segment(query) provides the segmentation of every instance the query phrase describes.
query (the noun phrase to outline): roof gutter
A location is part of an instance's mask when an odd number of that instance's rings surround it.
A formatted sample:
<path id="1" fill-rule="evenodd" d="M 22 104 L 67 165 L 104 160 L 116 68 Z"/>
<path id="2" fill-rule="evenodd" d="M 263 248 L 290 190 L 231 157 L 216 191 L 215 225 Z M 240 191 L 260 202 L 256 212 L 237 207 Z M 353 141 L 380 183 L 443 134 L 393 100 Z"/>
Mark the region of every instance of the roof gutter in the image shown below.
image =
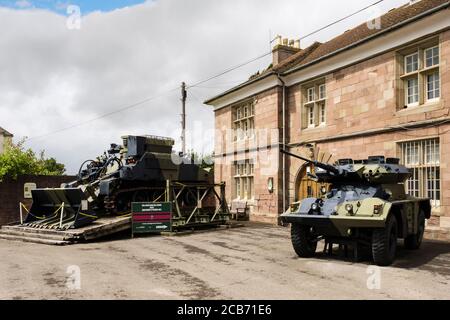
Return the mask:
<path id="1" fill-rule="evenodd" d="M 273 71 L 270 71 L 263 75 L 255 78 L 251 80 L 245 82 L 222 93 L 217 96 L 216 96 L 205 101 L 203 103 L 208 105 L 216 100 L 217 100 L 227 95 L 236 91 L 240 90 L 240 89 L 252 84 L 264 79 L 268 77 L 277 74 Z"/>
<path id="2" fill-rule="evenodd" d="M 422 18 L 433 14 L 446 8 L 450 6 L 450 1 L 439 6 L 424 12 L 418 15 L 385 29 L 382 31 L 352 44 L 350 45 L 335 51 L 329 54 L 312 61 L 306 64 L 299 66 L 288 71 L 283 74 L 284 76 L 288 75 L 322 61 L 348 50 L 367 42 L 372 40 L 387 33 L 402 27 L 406 25 L 416 21 Z"/>

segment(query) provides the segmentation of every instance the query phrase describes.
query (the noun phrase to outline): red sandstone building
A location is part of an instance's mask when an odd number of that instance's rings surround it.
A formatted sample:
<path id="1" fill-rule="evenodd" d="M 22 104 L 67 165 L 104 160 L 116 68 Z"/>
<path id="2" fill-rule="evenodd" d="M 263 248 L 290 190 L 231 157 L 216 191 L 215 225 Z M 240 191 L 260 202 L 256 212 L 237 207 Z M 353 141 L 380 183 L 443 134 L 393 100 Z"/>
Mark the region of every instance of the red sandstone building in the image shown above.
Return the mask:
<path id="1" fill-rule="evenodd" d="M 205 102 L 214 107 L 216 132 L 215 143 L 215 180 L 227 182 L 228 201 L 246 201 L 250 207 L 251 220 L 276 222 L 289 203 L 314 194 L 318 186 L 308 179 L 307 173 L 313 169 L 298 160 L 284 157 L 279 151 L 284 143 L 290 151 L 313 156 L 318 160 L 332 161 L 342 158 L 363 159 L 370 155 L 382 155 L 401 158 L 402 163 L 413 169 L 414 176 L 405 185 L 411 195 L 431 197 L 433 205 L 433 217 L 429 223 L 429 230 L 441 230 L 444 237 L 450 226 L 450 0 L 420 0 L 390 11 L 378 19 L 362 24 L 325 43 L 315 43 L 301 50 L 299 42 L 279 39 L 273 50 L 273 65 L 256 77 Z"/>

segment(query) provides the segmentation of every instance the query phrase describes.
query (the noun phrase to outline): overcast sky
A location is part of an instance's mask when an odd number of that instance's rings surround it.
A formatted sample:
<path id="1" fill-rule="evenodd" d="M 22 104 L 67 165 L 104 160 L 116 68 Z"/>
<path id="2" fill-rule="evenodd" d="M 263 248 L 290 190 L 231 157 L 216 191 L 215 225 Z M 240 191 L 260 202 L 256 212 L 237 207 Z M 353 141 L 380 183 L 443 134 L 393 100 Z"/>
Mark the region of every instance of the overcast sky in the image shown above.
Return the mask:
<path id="1" fill-rule="evenodd" d="M 16 141 L 25 136 L 31 138 L 26 145 L 37 151 L 45 149 L 48 156 L 53 156 L 66 165 L 70 173 L 75 172 L 82 161 L 102 153 L 111 142 L 120 142 L 120 136 L 126 134 L 149 134 L 172 137 L 177 140 L 180 134 L 180 90 L 177 89 L 182 81 L 191 84 L 269 51 L 269 39 L 277 34 L 295 39 L 374 2 L 374 0 L 305 0 L 166 0 L 144 1 L 0 1 L 0 126 L 13 133 Z M 201 104 L 204 100 L 245 80 L 252 74 L 267 67 L 271 61 L 270 56 L 188 91 L 188 129 L 197 129 L 188 142 L 188 147 L 204 153 L 212 151 L 213 142 L 213 113 L 211 108 Z M 302 48 L 314 41 L 325 41 L 354 26 L 390 9 L 404 4 L 407 0 L 386 0 L 378 6 L 317 34 L 302 42 Z M 157 97 L 135 108 L 98 119 L 102 115 L 152 97 Z M 82 16 L 79 30 L 75 19 L 76 10 L 67 15 L 67 4 L 79 4 Z M 73 126 L 70 130 L 56 131 Z"/>

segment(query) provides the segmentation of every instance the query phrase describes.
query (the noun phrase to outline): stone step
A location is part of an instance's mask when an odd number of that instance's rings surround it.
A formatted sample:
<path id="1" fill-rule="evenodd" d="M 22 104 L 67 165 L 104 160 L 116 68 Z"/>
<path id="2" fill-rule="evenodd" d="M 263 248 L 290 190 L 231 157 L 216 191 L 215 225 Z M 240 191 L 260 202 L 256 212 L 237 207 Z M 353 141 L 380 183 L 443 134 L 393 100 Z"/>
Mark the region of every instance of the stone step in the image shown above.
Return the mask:
<path id="1" fill-rule="evenodd" d="M 1 228 L 0 233 L 1 234 L 14 236 L 21 237 L 28 237 L 41 239 L 50 240 L 57 240 L 64 241 L 68 240 L 64 234 L 41 233 L 31 232 L 24 230 L 2 229 Z"/>
<path id="2" fill-rule="evenodd" d="M 28 242 L 41 244 L 52 245 L 58 245 L 60 246 L 67 245 L 71 244 L 71 242 L 62 240 L 57 240 L 47 239 L 37 238 L 29 236 L 18 236 L 1 233 L 0 234 L 0 239 L 10 240 L 17 241 Z"/>
<path id="3" fill-rule="evenodd" d="M 62 231 L 55 230 L 49 229 L 45 229 L 35 228 L 20 226 L 4 226 L 0 229 L 3 231 L 14 232 L 25 232 L 28 234 L 41 234 L 46 235 L 63 236 L 66 234 Z"/>

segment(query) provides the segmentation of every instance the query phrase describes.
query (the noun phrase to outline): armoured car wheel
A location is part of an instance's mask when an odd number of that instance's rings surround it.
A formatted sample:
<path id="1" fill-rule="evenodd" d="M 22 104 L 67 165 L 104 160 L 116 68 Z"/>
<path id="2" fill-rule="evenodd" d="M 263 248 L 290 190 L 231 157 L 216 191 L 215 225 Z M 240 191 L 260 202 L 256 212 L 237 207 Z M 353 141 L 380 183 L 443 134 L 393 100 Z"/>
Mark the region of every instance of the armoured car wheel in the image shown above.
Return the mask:
<path id="1" fill-rule="evenodd" d="M 305 258 L 312 257 L 315 253 L 317 247 L 317 243 L 314 239 L 310 226 L 307 226 L 293 223 L 291 226 L 291 239 L 294 250 L 299 257 Z"/>
<path id="2" fill-rule="evenodd" d="M 421 210 L 418 216 L 418 230 L 417 234 L 409 235 L 409 236 L 405 238 L 404 243 L 406 249 L 412 250 L 416 250 L 420 248 L 423 239 L 425 228 L 425 213 Z"/>
<path id="3" fill-rule="evenodd" d="M 389 215 L 388 219 L 387 219 L 385 228 L 381 229 L 374 229 L 372 235 L 372 251 L 373 259 L 376 264 L 380 266 L 387 266 L 391 264 L 395 260 L 397 243 L 397 238 L 398 232 L 397 225 L 397 221 L 394 215 Z"/>

